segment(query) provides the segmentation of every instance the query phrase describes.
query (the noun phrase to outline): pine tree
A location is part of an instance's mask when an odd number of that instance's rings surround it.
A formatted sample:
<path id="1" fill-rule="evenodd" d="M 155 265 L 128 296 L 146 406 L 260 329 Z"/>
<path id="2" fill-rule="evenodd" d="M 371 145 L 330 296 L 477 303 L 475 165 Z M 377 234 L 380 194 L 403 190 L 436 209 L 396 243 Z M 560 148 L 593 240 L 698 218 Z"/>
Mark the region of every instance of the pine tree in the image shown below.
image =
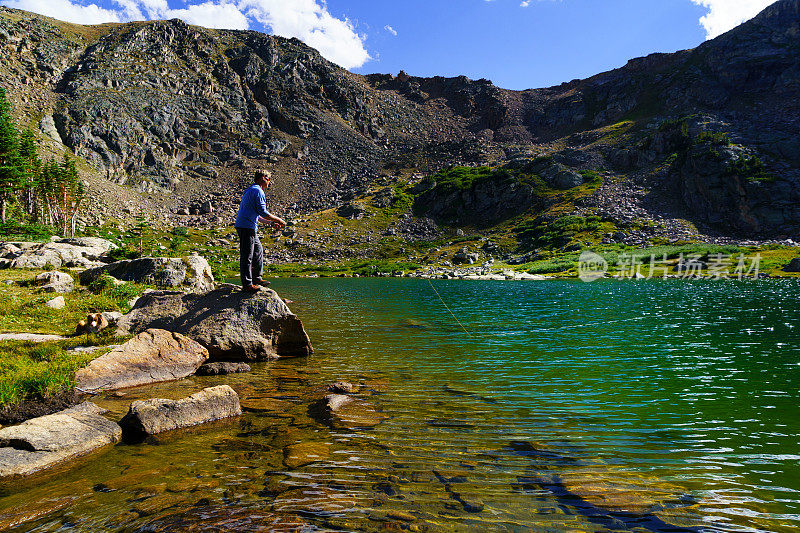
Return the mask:
<path id="1" fill-rule="evenodd" d="M 44 166 L 40 174 L 39 179 L 38 193 L 43 210 L 44 222 L 49 225 L 55 225 L 57 215 L 56 211 L 57 207 L 57 185 L 60 168 L 56 161 L 51 157 Z"/>
<path id="2" fill-rule="evenodd" d="M 5 90 L 0 87 L 0 218 L 4 224 L 7 218 L 7 208 L 19 191 L 21 183 L 19 144 L 19 135 L 10 112 L 10 105 L 6 99 Z"/>
<path id="3" fill-rule="evenodd" d="M 22 190 L 20 191 L 22 196 L 26 213 L 34 220 L 39 220 L 39 209 L 37 199 L 37 189 L 40 182 L 40 175 L 42 168 L 42 164 L 37 153 L 34 134 L 30 129 L 26 129 L 21 135 L 19 148 L 20 160 L 21 180 Z"/>

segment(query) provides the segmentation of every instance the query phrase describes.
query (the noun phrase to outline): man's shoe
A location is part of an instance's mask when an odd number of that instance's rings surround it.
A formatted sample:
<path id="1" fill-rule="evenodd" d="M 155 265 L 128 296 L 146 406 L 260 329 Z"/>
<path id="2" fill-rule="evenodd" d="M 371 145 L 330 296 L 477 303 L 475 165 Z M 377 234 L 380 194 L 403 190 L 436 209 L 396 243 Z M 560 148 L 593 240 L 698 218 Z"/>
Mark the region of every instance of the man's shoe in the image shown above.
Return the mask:
<path id="1" fill-rule="evenodd" d="M 251 285 L 247 286 L 243 286 L 241 291 L 254 293 L 260 291 L 260 287 L 256 285 Z"/>
<path id="2" fill-rule="evenodd" d="M 252 285 L 256 285 L 265 287 L 269 287 L 270 285 L 270 281 L 258 280 L 254 280 Z"/>

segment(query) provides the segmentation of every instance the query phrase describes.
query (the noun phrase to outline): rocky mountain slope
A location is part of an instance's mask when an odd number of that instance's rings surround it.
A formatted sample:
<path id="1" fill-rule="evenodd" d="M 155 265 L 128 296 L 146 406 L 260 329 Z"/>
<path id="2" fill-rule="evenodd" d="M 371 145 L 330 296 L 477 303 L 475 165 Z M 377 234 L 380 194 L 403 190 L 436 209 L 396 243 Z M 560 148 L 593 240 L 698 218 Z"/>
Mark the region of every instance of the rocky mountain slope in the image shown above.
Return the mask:
<path id="1" fill-rule="evenodd" d="M 214 30 L 190 26 L 178 20 L 80 26 L 0 7 L 0 84 L 6 87 L 20 121 L 37 127 L 43 148 L 56 153 L 67 147 L 87 162 L 83 169 L 94 199 L 86 224 L 137 217 L 177 224 L 228 225 L 251 167 L 267 167 L 279 177 L 269 195 L 277 210 L 295 215 L 328 208 L 374 193 L 375 186 L 413 183 L 451 164 L 505 166 L 511 174 L 530 166 L 536 157 L 549 156 L 554 163 L 533 172 L 574 177 L 581 172 L 599 172 L 604 182 L 560 214 L 603 216 L 611 222 L 652 221 L 668 235 L 697 229 L 702 233 L 756 237 L 797 236 L 800 217 L 800 0 L 780 0 L 749 22 L 692 50 L 635 59 L 620 69 L 549 88 L 514 91 L 500 89 L 487 80 L 379 74 L 359 76 L 337 67 L 297 40 L 244 31 Z M 481 196 L 509 204 L 508 179 L 482 183 Z M 542 202 L 516 199 L 514 215 L 541 216 Z M 432 216 L 448 210 L 428 194 L 424 199 Z"/>

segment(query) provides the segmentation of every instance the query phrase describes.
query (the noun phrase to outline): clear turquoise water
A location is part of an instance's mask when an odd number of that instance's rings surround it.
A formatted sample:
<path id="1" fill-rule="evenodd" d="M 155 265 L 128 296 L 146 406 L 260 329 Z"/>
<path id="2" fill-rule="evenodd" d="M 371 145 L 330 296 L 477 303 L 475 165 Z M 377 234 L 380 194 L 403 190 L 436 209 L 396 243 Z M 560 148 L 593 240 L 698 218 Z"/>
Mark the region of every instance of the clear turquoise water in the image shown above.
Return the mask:
<path id="1" fill-rule="evenodd" d="M 303 320 L 317 351 L 312 358 L 257 365 L 252 374 L 192 380 L 140 389 L 122 400 L 101 397 L 96 400 L 120 415 L 134 396 L 181 395 L 211 384 L 230 383 L 239 393 L 248 412 L 240 419 L 134 446 L 117 446 L 58 475 L 0 488 L 0 523 L 22 505 L 43 510 L 33 519 L 20 524 L 20 530 L 53 531 L 63 529 L 168 530 L 198 528 L 316 530 L 549 531 L 796 531 L 800 525 L 800 417 L 798 413 L 800 374 L 800 283 L 792 281 L 503 282 L 432 281 L 444 304 L 426 280 L 384 279 L 283 279 L 272 284 Z M 377 427 L 328 427 L 308 417 L 308 402 L 323 395 L 325 384 L 341 379 L 364 384 L 363 402 L 386 417 Z M 327 459 L 291 469 L 283 461 L 286 444 L 311 441 L 325 443 Z"/>

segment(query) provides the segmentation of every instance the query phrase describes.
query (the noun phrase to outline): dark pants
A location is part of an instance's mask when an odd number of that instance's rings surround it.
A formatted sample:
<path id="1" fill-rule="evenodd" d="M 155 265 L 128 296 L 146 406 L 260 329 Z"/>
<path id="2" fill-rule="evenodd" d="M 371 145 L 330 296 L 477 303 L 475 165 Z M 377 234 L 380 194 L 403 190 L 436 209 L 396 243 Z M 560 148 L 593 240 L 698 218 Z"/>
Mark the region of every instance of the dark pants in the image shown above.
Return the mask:
<path id="1" fill-rule="evenodd" d="M 236 228 L 237 233 L 240 241 L 240 275 L 243 288 L 252 285 L 254 280 L 261 281 L 263 273 L 263 248 L 259 240 L 256 230 L 245 228 Z"/>

